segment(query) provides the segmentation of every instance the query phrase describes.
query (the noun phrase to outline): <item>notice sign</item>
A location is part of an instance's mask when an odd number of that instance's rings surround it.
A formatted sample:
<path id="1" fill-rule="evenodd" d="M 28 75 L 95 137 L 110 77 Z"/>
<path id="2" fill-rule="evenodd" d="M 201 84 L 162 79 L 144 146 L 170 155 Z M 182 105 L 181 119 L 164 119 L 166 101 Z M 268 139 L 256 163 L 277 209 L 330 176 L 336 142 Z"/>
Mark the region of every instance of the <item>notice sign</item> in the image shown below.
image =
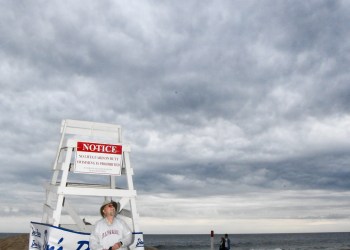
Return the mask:
<path id="1" fill-rule="evenodd" d="M 122 145 L 105 144 L 88 142 L 77 142 L 74 172 L 79 173 L 91 174 L 112 175 L 121 175 L 122 155 Z"/>

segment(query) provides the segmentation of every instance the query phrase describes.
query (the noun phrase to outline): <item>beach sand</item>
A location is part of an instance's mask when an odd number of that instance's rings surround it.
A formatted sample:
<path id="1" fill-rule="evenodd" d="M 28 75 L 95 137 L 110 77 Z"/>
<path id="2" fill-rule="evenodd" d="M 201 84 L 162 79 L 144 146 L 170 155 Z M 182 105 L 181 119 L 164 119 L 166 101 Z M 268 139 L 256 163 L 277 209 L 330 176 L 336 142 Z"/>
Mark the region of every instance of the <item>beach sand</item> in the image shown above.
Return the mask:
<path id="1" fill-rule="evenodd" d="M 20 234 L 22 235 L 13 236 L 1 239 L 0 240 L 0 249 L 3 250 L 21 250 L 28 249 L 29 243 L 29 234 Z"/>
<path id="2" fill-rule="evenodd" d="M 13 236 L 1 239 L 0 240 L 0 249 L 3 250 L 25 250 L 29 249 L 29 234 L 20 234 L 22 235 Z M 147 247 L 146 245 L 145 250 L 157 250 L 156 248 L 152 247 Z"/>

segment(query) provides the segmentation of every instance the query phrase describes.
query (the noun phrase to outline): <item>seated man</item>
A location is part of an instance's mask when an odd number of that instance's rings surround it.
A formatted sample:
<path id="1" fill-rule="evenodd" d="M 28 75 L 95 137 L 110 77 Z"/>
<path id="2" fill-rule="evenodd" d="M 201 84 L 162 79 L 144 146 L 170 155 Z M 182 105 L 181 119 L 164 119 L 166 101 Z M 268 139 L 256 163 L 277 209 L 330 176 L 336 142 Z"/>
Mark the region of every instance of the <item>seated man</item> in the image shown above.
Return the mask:
<path id="1" fill-rule="evenodd" d="M 90 236 L 90 241 L 89 246 L 91 250 L 107 250 L 126 249 L 128 245 L 132 244 L 132 233 L 128 225 L 121 218 L 117 217 L 118 208 L 118 204 L 112 200 L 103 203 L 100 209 L 100 213 L 103 218 L 101 220 L 97 221 L 92 232 Z"/>

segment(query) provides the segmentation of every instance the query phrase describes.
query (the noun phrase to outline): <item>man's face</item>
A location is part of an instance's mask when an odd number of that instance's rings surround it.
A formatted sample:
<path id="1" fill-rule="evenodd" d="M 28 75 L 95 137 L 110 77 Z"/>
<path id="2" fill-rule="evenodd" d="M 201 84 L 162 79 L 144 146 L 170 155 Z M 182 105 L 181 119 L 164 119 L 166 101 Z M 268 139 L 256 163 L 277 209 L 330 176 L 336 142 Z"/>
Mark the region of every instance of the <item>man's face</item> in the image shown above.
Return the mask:
<path id="1" fill-rule="evenodd" d="M 115 208 L 111 202 L 110 204 L 108 204 L 104 207 L 103 212 L 105 216 L 115 216 L 116 210 L 115 212 Z"/>

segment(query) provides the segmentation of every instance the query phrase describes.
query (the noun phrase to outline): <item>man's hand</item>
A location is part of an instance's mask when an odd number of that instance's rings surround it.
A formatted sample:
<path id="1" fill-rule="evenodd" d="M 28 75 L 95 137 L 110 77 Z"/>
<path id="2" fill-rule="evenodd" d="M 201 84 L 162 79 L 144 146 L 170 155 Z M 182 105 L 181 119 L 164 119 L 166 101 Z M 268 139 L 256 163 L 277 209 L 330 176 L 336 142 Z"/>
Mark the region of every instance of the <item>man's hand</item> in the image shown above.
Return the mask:
<path id="1" fill-rule="evenodd" d="M 119 242 L 116 243 L 112 246 L 112 250 L 120 249 L 122 246 L 123 245 Z"/>

